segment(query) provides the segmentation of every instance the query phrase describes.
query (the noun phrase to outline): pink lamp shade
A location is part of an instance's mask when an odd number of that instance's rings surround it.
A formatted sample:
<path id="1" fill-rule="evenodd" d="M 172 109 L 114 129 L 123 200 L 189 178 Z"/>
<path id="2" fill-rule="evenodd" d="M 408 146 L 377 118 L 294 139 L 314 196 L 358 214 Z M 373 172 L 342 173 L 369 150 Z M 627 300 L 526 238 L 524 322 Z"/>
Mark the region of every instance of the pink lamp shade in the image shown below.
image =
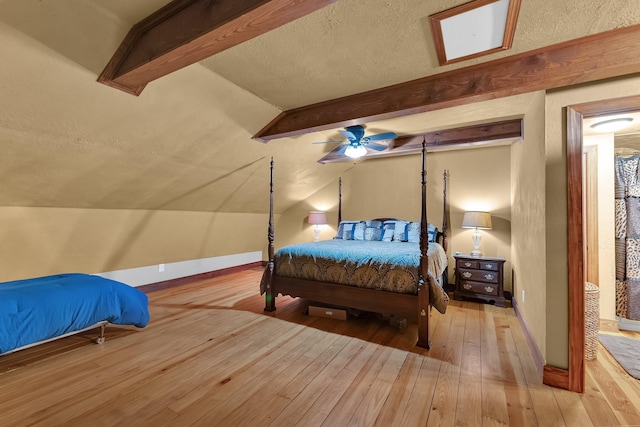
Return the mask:
<path id="1" fill-rule="evenodd" d="M 318 242 L 320 233 L 320 225 L 324 225 L 328 223 L 327 222 L 326 213 L 321 211 L 311 211 L 308 218 L 308 222 L 314 225 L 314 233 L 315 241 Z"/>
<path id="2" fill-rule="evenodd" d="M 314 225 L 323 225 L 327 224 L 327 220 L 326 213 L 321 211 L 311 211 L 308 218 L 308 223 Z"/>

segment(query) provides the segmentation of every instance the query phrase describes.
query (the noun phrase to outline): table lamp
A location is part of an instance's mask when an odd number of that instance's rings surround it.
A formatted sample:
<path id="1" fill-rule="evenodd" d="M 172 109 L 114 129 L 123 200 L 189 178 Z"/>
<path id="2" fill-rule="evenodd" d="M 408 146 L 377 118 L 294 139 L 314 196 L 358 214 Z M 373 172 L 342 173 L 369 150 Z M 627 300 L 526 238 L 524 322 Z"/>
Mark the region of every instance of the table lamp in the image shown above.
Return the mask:
<path id="1" fill-rule="evenodd" d="M 475 230 L 473 233 L 472 238 L 474 249 L 471 253 L 471 256 L 476 257 L 483 256 L 479 249 L 481 241 L 481 237 L 479 229 L 492 229 L 491 215 L 487 212 L 475 211 L 468 211 L 464 213 L 462 224 L 462 228 L 474 228 Z"/>

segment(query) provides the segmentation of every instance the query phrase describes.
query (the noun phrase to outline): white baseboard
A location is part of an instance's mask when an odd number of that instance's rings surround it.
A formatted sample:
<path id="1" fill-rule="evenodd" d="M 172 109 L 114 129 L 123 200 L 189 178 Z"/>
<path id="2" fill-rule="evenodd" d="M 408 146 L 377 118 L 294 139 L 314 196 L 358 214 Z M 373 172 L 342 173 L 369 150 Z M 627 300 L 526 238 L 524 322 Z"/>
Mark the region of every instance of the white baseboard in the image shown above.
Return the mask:
<path id="1" fill-rule="evenodd" d="M 623 330 L 640 332 L 640 321 L 633 320 L 619 317 L 615 317 L 618 322 L 618 326 L 620 330 Z"/>
<path id="2" fill-rule="evenodd" d="M 100 273 L 95 275 L 125 283 L 133 287 L 156 283 L 174 279 L 228 268 L 262 261 L 262 251 L 251 252 L 207 258 L 155 265 Z M 160 272 L 162 266 L 165 268 Z"/>

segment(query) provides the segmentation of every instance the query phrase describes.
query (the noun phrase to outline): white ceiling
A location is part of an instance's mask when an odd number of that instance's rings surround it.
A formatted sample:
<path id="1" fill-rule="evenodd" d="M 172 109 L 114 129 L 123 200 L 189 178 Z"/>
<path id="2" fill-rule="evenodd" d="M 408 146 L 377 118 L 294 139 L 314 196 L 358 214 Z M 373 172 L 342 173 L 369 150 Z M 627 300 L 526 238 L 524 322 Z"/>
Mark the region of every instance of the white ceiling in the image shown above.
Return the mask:
<path id="1" fill-rule="evenodd" d="M 275 156 L 279 212 L 335 181 L 352 163 L 320 165 L 315 162 L 333 147 L 310 143 L 337 138 L 337 130 L 276 140 L 264 145 L 250 139 L 283 109 L 288 109 L 410 80 L 640 22 L 640 3 L 636 0 L 545 0 L 523 1 L 511 50 L 442 67 L 438 65 L 428 23 L 430 15 L 466 2 L 462 0 L 340 0 L 310 15 L 149 84 L 138 98 L 95 82 L 131 26 L 169 1 L 159 0 L 0 0 L 0 147 L 0 170 L 4 178 L 0 191 L 0 206 L 49 206 L 110 209 L 161 209 L 240 212 L 262 212 L 266 211 L 268 160 Z M 391 131 L 405 135 L 518 116 L 530 105 L 527 95 L 367 124 L 368 133 Z"/>
<path id="2" fill-rule="evenodd" d="M 635 150 L 640 151 L 640 111 L 588 118 L 585 119 L 583 123 L 583 132 L 584 136 L 597 135 L 601 133 L 592 128 L 592 125 L 607 120 L 611 120 L 619 118 L 631 118 L 632 120 L 628 126 L 614 132 L 614 142 L 615 148 Z"/>

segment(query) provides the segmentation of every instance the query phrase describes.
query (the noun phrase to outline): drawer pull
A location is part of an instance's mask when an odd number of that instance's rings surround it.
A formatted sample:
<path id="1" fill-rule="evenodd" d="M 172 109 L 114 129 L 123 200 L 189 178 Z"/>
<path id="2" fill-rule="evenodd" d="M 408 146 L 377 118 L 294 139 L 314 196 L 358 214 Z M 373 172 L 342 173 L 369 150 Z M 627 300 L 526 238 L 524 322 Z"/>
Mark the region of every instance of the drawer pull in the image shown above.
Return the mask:
<path id="1" fill-rule="evenodd" d="M 462 276 L 466 278 L 469 278 L 473 275 L 469 272 L 464 272 L 463 271 Z"/>
<path id="2" fill-rule="evenodd" d="M 469 262 L 465 262 L 465 267 L 471 267 L 472 264 Z"/>
<path id="3" fill-rule="evenodd" d="M 491 269 L 493 268 L 493 264 L 487 263 L 489 264 L 485 264 L 485 266 L 487 269 Z"/>
<path id="4" fill-rule="evenodd" d="M 466 290 L 470 290 L 472 287 L 473 286 L 467 283 L 465 283 L 464 285 L 463 283 L 463 288 Z"/>
<path id="5" fill-rule="evenodd" d="M 492 274 L 485 274 L 484 277 L 487 280 L 492 280 L 496 277 Z"/>
<path id="6" fill-rule="evenodd" d="M 490 287 L 487 286 L 486 288 L 485 286 L 484 290 L 488 293 L 492 293 L 496 290 L 494 288 Z"/>

